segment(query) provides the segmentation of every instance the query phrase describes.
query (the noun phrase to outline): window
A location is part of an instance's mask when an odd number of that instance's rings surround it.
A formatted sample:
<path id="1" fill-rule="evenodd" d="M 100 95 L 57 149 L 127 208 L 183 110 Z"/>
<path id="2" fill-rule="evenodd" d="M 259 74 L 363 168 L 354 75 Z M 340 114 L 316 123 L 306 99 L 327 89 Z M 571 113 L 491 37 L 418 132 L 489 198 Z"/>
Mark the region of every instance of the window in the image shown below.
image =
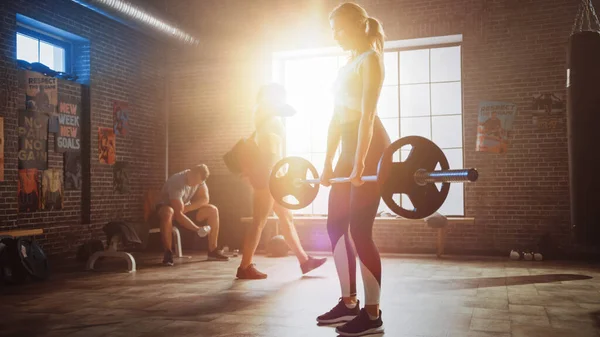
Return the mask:
<path id="1" fill-rule="evenodd" d="M 69 44 L 34 31 L 19 27 L 16 37 L 17 43 L 17 59 L 26 61 L 30 63 L 37 62 L 41 63 L 47 66 L 51 69 L 58 72 L 67 72 L 67 57 L 69 50 Z"/>
<path id="2" fill-rule="evenodd" d="M 444 152 L 452 169 L 463 168 L 462 90 L 461 75 L 461 48 L 457 40 L 454 44 L 433 45 L 425 42 L 421 46 L 402 47 L 402 41 L 393 41 L 383 55 L 386 75 L 378 105 L 378 113 L 392 141 L 411 135 L 423 136 L 435 142 Z M 285 156 L 299 156 L 310 160 L 321 174 L 326 150 L 327 129 L 333 110 L 333 99 L 331 87 L 339 68 L 345 64 L 346 58 L 339 53 L 321 53 L 299 55 L 287 54 L 275 58 L 274 71 L 274 80 L 284 85 L 288 92 L 289 103 L 297 109 L 298 113 L 285 121 L 287 132 L 285 144 Z M 447 198 L 439 212 L 445 215 L 464 216 L 464 189 L 462 184 L 452 184 Z M 329 189 L 321 186 L 319 194 L 313 203 L 304 209 L 295 211 L 296 214 L 317 215 L 326 215 Z M 398 196 L 396 200 L 405 208 L 411 208 L 410 199 Z M 394 214 L 381 200 L 379 211 Z M 400 154 L 404 160 L 409 151 L 402 150 Z"/>

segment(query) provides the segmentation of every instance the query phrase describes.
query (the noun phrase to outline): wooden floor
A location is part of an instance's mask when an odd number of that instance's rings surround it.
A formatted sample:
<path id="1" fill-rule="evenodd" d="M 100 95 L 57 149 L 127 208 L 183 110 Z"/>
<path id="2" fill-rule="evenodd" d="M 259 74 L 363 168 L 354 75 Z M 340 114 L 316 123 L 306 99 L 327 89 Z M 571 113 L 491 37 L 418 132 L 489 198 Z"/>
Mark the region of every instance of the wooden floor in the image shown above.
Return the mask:
<path id="1" fill-rule="evenodd" d="M 158 256 L 138 256 L 138 271 L 132 274 L 120 272 L 126 265 L 100 263 L 101 272 L 58 272 L 47 282 L 22 286 L 0 288 L 1 302 L 0 336 L 113 336 L 134 337 L 167 336 L 172 337 L 199 336 L 266 336 L 303 337 L 336 336 L 333 327 L 316 326 L 316 316 L 330 309 L 339 299 L 339 287 L 332 258 L 321 268 L 303 277 L 294 257 L 276 258 L 256 257 L 258 269 L 269 274 L 268 280 L 246 281 L 234 280 L 239 257 L 227 262 L 205 262 L 205 256 L 199 254 L 190 260 L 176 260 L 175 267 L 162 267 Z M 400 337 L 417 336 L 471 337 L 480 336 L 512 337 L 600 336 L 600 267 L 571 263 L 511 261 L 507 259 L 450 257 L 441 260 L 432 256 L 388 255 L 383 260 L 382 310 L 386 336 Z M 363 295 L 359 273 L 359 297 Z"/>

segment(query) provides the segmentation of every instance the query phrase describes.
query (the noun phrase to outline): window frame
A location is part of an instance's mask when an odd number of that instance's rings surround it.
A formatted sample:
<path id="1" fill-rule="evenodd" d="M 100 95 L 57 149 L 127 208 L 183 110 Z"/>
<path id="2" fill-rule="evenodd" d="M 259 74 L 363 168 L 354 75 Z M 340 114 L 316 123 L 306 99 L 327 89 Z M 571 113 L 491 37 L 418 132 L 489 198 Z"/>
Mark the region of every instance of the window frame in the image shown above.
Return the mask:
<path id="1" fill-rule="evenodd" d="M 431 105 L 431 84 L 439 82 L 431 82 L 431 49 L 454 47 L 460 47 L 460 76 L 461 100 L 461 111 L 460 115 L 461 119 L 462 145 L 460 148 L 462 151 L 462 166 L 465 167 L 465 144 L 464 89 L 464 60 L 463 53 L 464 44 L 461 36 L 459 41 L 419 44 L 408 46 L 395 46 L 404 40 L 393 41 L 391 47 L 384 48 L 383 53 L 390 52 L 394 52 L 399 53 L 403 51 L 420 50 L 429 50 L 429 79 L 427 83 L 422 84 L 429 84 L 429 91 L 430 109 L 429 113 L 431 138 L 433 138 L 433 129 Z M 303 59 L 315 57 L 333 56 L 338 57 L 346 55 L 347 53 L 336 49 L 335 51 L 331 48 L 322 48 L 322 52 L 316 49 L 314 53 L 289 55 L 274 57 L 272 70 L 276 70 L 278 77 L 276 80 L 272 74 L 274 80 L 281 83 L 285 83 L 285 65 L 287 61 L 297 59 Z M 398 74 L 398 110 L 401 105 L 400 63 L 400 57 L 397 58 Z M 466 185 L 462 184 L 463 193 L 462 210 L 463 215 L 447 215 L 462 217 L 466 216 Z M 287 156 L 287 134 L 282 141 L 283 157 Z M 398 131 L 401 137 L 401 128 L 402 118 L 399 109 L 398 113 Z M 295 216 L 319 216 L 318 214 L 295 214 Z M 287 127 L 287 120 L 283 119 L 284 127 Z M 448 148 L 449 149 L 459 149 L 458 147 Z M 457 115 L 448 115 L 452 117 Z M 387 218 L 385 217 L 376 217 L 379 218 Z"/>
<path id="2" fill-rule="evenodd" d="M 34 39 L 38 39 L 38 63 L 40 58 L 40 42 L 44 42 L 63 49 L 64 51 L 64 73 L 71 73 L 72 69 L 72 62 L 71 64 L 72 56 L 72 43 L 33 28 L 18 24 L 15 34 L 15 40 L 16 38 L 16 34 L 19 33 Z M 15 59 L 19 59 L 16 56 L 18 46 L 15 50 Z M 55 70 L 49 67 L 50 69 Z"/>

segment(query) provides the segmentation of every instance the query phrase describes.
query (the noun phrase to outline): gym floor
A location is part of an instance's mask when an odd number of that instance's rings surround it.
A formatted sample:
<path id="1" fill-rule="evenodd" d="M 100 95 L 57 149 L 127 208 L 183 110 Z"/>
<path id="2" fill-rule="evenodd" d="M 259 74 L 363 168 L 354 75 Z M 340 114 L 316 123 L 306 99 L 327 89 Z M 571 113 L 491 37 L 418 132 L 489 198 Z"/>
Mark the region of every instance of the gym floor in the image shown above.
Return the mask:
<path id="1" fill-rule="evenodd" d="M 138 256 L 138 271 L 134 273 L 119 272 L 126 266 L 106 262 L 98 264 L 99 271 L 91 272 L 57 270 L 49 282 L 2 288 L 0 336 L 124 336 L 230 337 L 271 336 L 300 337 L 336 336 L 333 327 L 317 327 L 315 317 L 335 304 L 338 298 L 334 264 L 331 259 L 321 268 L 303 277 L 294 257 L 274 258 L 258 256 L 255 261 L 258 267 L 270 275 L 266 280 L 244 281 L 234 279 L 239 257 L 227 262 L 207 262 L 200 252 L 192 259 L 177 259 L 175 267 L 162 267 L 156 254 Z M 406 255 L 384 255 L 383 266 L 382 312 L 387 336 L 402 337 L 445 337 L 600 336 L 600 268 L 580 263 L 510 261 L 506 258 L 470 257 L 449 257 L 438 259 L 432 256 Z M 363 296 L 359 275 L 359 299 Z"/>

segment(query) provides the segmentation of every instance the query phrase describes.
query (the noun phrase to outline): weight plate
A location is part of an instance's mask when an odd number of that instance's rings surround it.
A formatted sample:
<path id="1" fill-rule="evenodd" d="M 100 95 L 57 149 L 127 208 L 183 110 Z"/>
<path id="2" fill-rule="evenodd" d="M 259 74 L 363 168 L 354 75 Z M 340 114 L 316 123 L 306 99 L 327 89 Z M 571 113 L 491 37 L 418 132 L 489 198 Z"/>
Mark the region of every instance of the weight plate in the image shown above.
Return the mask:
<path id="1" fill-rule="evenodd" d="M 298 183 L 299 180 L 303 180 L 317 178 L 318 174 L 316 169 L 307 159 L 292 156 L 284 158 L 277 162 L 272 169 L 269 182 L 270 191 L 275 201 L 284 207 L 290 209 L 298 210 L 307 207 L 317 196 L 320 184 Z M 297 201 L 297 203 L 291 203 L 284 200 L 289 196 L 293 196 Z M 279 173 L 282 168 L 286 171 L 283 175 Z"/>
<path id="2" fill-rule="evenodd" d="M 19 255 L 24 268 L 32 277 L 39 280 L 43 280 L 48 277 L 49 271 L 47 258 L 41 247 L 33 240 L 23 238 L 19 238 L 17 241 Z"/>
<path id="3" fill-rule="evenodd" d="M 0 277 L 3 283 L 8 284 L 21 284 L 25 282 L 28 274 L 21 262 L 18 252 L 17 240 L 12 238 L 4 238 L 0 241 L 4 247 L 0 253 Z"/>
<path id="4" fill-rule="evenodd" d="M 442 183 L 440 190 L 433 182 L 422 186 L 416 183 L 414 175 L 420 168 L 429 171 L 434 171 L 439 163 L 440 170 L 449 170 L 449 165 L 447 159 L 442 150 L 434 143 L 426 138 L 418 136 L 406 136 L 392 143 L 384 152 L 380 160 L 378 168 L 378 181 L 382 198 L 388 207 L 399 216 L 410 219 L 422 219 L 436 212 L 443 204 L 449 192 L 450 183 Z M 393 155 L 403 147 L 411 144 L 412 148 L 405 161 L 394 162 Z M 406 194 L 413 205 L 413 209 L 405 208 L 397 203 L 393 198 L 395 194 Z"/>

